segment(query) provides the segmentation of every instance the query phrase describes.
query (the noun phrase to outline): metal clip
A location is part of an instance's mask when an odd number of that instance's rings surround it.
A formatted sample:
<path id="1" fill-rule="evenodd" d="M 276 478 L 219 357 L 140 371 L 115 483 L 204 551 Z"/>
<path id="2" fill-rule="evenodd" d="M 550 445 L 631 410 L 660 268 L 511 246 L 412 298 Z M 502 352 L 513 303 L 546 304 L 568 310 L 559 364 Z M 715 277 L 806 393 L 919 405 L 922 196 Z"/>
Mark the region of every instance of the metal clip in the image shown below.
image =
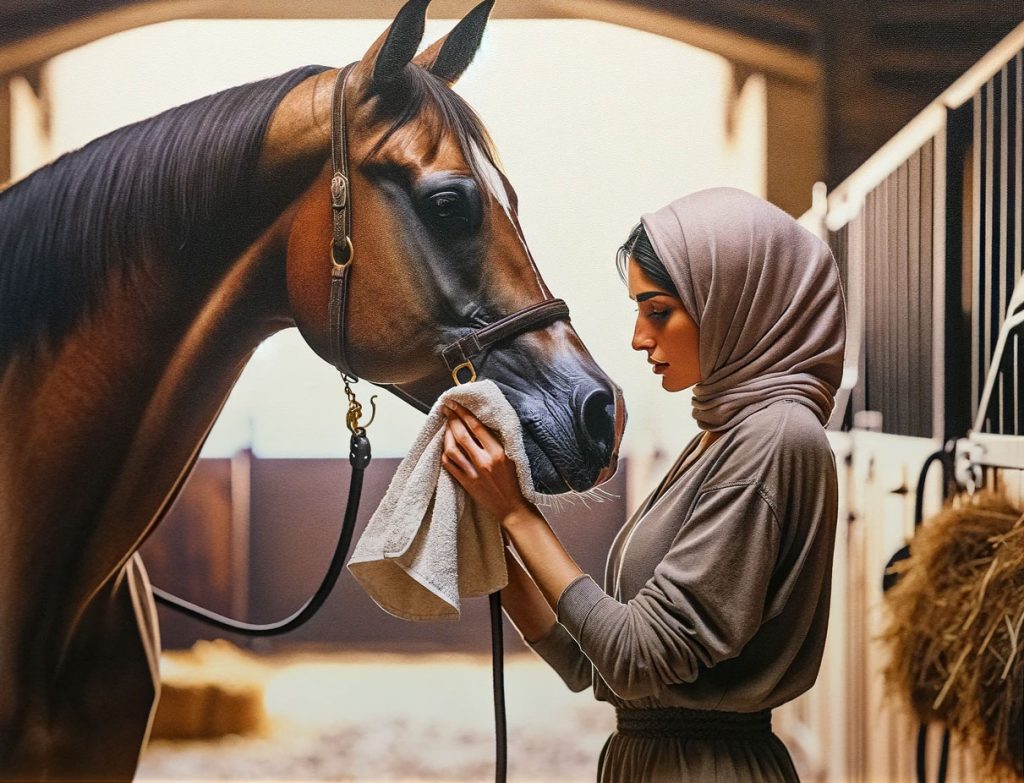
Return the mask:
<path id="1" fill-rule="evenodd" d="M 332 206 L 336 209 L 341 209 L 346 207 L 348 198 L 348 179 L 340 172 L 335 172 L 331 182 L 331 186 Z"/>
<path id="2" fill-rule="evenodd" d="M 369 421 L 361 425 L 358 420 L 362 417 L 362 406 L 358 401 L 350 385 L 349 380 L 344 374 L 343 376 L 345 393 L 348 399 L 349 408 L 346 414 L 346 424 L 348 428 L 353 435 L 364 435 L 367 427 L 373 422 L 376 412 L 375 401 L 378 395 L 373 395 L 370 400 L 371 414 Z"/>

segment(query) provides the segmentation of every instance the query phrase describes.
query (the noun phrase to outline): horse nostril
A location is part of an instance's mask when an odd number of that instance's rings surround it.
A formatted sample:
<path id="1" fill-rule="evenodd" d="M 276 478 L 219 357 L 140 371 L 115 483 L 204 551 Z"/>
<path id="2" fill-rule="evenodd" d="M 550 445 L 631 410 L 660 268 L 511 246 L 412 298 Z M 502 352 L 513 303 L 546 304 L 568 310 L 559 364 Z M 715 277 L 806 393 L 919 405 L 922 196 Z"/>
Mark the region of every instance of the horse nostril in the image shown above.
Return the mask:
<path id="1" fill-rule="evenodd" d="M 600 450 L 604 450 L 610 447 L 614 438 L 614 423 L 615 419 L 614 398 L 610 392 L 603 388 L 598 388 L 587 395 L 584 400 L 579 412 L 581 427 L 583 433 L 590 442 Z"/>

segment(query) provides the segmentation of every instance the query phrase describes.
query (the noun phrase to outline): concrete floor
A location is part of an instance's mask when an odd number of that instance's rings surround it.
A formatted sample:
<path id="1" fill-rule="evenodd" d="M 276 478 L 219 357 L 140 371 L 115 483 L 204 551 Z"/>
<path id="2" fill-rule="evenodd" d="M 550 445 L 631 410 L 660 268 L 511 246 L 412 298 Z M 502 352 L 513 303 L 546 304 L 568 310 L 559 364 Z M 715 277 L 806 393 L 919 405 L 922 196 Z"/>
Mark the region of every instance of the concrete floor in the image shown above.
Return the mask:
<path id="1" fill-rule="evenodd" d="M 204 657 L 224 672 L 204 677 L 251 680 L 264 685 L 265 729 L 251 736 L 231 736 L 215 741 L 153 741 L 143 756 L 137 779 L 141 783 L 164 781 L 346 781 L 404 783 L 435 781 L 491 781 L 494 774 L 494 734 L 489 655 L 304 654 L 259 658 L 213 647 Z M 544 663 L 527 653 L 506 659 L 506 694 L 509 742 L 509 781 L 528 783 L 581 783 L 594 780 L 598 752 L 614 725 L 614 712 L 606 705 L 595 702 L 588 692 L 573 695 Z M 180 677 L 188 667 L 179 656 L 164 656 L 164 677 Z"/>

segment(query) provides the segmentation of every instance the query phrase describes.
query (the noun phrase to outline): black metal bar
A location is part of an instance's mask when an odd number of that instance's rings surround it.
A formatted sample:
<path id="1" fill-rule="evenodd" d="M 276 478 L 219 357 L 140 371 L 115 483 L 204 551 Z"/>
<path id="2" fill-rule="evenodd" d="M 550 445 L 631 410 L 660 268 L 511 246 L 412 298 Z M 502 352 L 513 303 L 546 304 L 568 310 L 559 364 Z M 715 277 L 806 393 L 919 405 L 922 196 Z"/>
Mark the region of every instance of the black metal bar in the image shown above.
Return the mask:
<path id="1" fill-rule="evenodd" d="M 896 238 L 891 253 L 895 269 L 896 284 L 893 291 L 892 309 L 896 326 L 896 360 L 893 367 L 904 375 L 913 369 L 910 363 L 914 347 L 909 332 L 909 311 L 917 307 L 916 297 L 911 298 L 908 282 L 908 200 L 907 185 L 909 161 L 904 161 L 891 176 L 895 200 L 890 209 Z M 904 383 L 895 383 L 891 390 L 898 416 L 897 434 L 909 435 L 914 434 L 910 406 L 908 385 Z"/>
<path id="2" fill-rule="evenodd" d="M 984 198 L 982 198 L 983 172 L 982 161 L 984 152 L 983 113 L 984 89 L 976 94 L 972 102 L 974 107 L 972 178 L 972 232 L 970 236 L 972 283 L 971 322 L 971 421 L 975 419 L 983 382 L 981 347 L 982 341 L 982 297 L 983 271 L 980 256 Z"/>
<path id="3" fill-rule="evenodd" d="M 974 341 L 975 304 L 976 300 L 972 237 L 976 218 L 975 189 L 976 126 L 974 120 L 978 112 L 978 102 L 977 98 L 948 113 L 943 153 L 945 176 L 934 183 L 935 192 L 943 201 L 941 208 L 946 217 L 941 228 L 944 246 L 936 273 L 943 275 L 945 295 L 942 302 L 943 342 L 942 348 L 943 366 L 943 398 L 942 437 L 946 439 L 965 435 L 971 426 L 973 413 L 972 396 L 976 375 Z M 936 213 L 940 205 L 936 202 Z"/>
<path id="4" fill-rule="evenodd" d="M 886 378 L 885 393 L 887 416 L 890 423 L 884 430 L 889 433 L 896 434 L 901 432 L 898 400 L 900 384 L 900 374 L 898 370 L 899 353 L 898 300 L 895 299 L 898 286 L 898 273 L 895 249 L 897 240 L 896 236 L 895 203 L 897 198 L 895 177 L 890 176 L 885 181 L 883 187 L 883 212 L 884 228 L 883 255 L 886 273 L 885 284 L 885 300 L 887 329 L 886 350 Z"/>
<path id="5" fill-rule="evenodd" d="M 982 264 L 985 277 L 983 292 L 982 316 L 984 320 L 984 340 L 982 346 L 982 373 L 979 379 L 982 387 L 990 369 L 995 342 L 998 336 L 999 326 L 998 304 L 997 300 L 998 284 L 993 278 L 995 271 L 993 261 L 994 172 L 996 155 L 994 134 L 996 97 L 993 82 L 991 81 L 982 88 L 986 94 L 986 108 L 984 121 L 985 149 L 985 178 L 983 197 L 985 203 L 984 222 L 982 232 Z M 989 411 L 984 411 L 985 430 L 990 432 L 994 430 Z"/>
<path id="6" fill-rule="evenodd" d="M 919 161 L 918 224 L 919 285 L 921 292 L 921 316 L 919 322 L 921 353 L 921 379 L 926 392 L 922 399 L 923 415 L 921 437 L 942 437 L 941 424 L 932 419 L 936 395 L 941 394 L 939 386 L 944 380 L 936 376 L 933 360 L 937 336 L 934 332 L 934 297 L 936 277 L 933 273 L 934 258 L 933 227 L 934 192 L 933 175 L 935 163 L 935 141 L 931 140 L 921 148 Z"/>
<path id="7" fill-rule="evenodd" d="M 991 238 L 993 261 L 998 277 L 998 303 L 997 322 L 1000 330 L 1005 319 L 1007 308 L 1014 283 L 1011 279 L 1007 267 L 1006 243 L 1003 236 L 1006 231 L 1006 208 L 1008 187 L 1007 152 L 1008 133 L 1007 120 L 1007 83 L 1008 65 L 994 76 L 993 85 L 995 93 L 994 107 L 996 114 L 992 132 L 997 135 L 992 153 L 998 158 L 995 162 L 998 172 L 992 188 L 995 205 L 993 212 L 993 229 Z M 1007 404 L 1008 377 L 1000 373 L 994 391 L 998 398 L 996 433 L 1008 434 L 1007 426 L 1010 410 Z"/>
<path id="8" fill-rule="evenodd" d="M 1014 178 L 1014 205 L 1017 209 L 1012 209 L 1014 217 L 1014 264 L 1015 276 L 1019 280 L 1024 272 L 1024 260 L 1021 255 L 1022 235 L 1024 216 L 1024 160 L 1024 111 L 1024 52 L 1019 52 L 1015 58 L 1016 66 L 1015 72 L 1016 76 L 1015 82 L 1017 87 L 1012 103 L 1017 109 L 1014 127 L 1014 160 L 1016 164 Z"/>
<path id="9" fill-rule="evenodd" d="M 866 288 L 865 313 L 866 356 L 865 360 L 866 376 L 866 410 L 880 410 L 880 399 L 877 392 L 878 380 L 881 374 L 881 358 L 878 351 L 878 332 L 881 328 L 880 315 L 877 299 L 878 295 L 877 206 L 877 192 L 873 191 L 866 196 L 863 241 Z"/>
<path id="10" fill-rule="evenodd" d="M 1011 197 L 1008 207 L 1014 218 L 1013 227 L 1013 266 L 1015 283 L 1021 280 L 1024 270 L 1022 263 L 1021 248 L 1024 243 L 1024 238 L 1021 234 L 1024 209 L 1024 145 L 1022 138 L 1024 134 L 1024 72 L 1024 52 L 1018 52 L 1013 64 L 1013 88 L 1010 98 L 1010 105 L 1014 107 L 1013 142 L 1010 146 L 1013 154 L 1013 186 L 1008 189 Z M 1024 392 L 1021 388 L 1022 381 L 1021 374 L 1024 370 L 1024 342 L 1019 335 L 1014 334 L 1014 365 L 1013 372 L 1014 412 L 1013 435 L 1024 435 Z"/>
<path id="11" fill-rule="evenodd" d="M 908 372 L 912 373 L 910 377 L 919 379 L 916 384 L 917 394 L 913 394 L 909 384 L 904 393 L 908 400 L 910 419 L 910 434 L 919 437 L 925 436 L 926 413 L 930 413 L 930 403 L 927 403 L 929 383 L 929 377 L 924 372 L 926 337 L 921 328 L 921 322 L 927 315 L 928 311 L 925 306 L 931 295 L 930 290 L 925 290 L 921 284 L 922 270 L 925 260 L 921 255 L 920 246 L 921 217 L 920 212 L 920 190 L 922 151 L 918 150 L 908 160 L 907 173 L 906 216 L 908 299 L 907 315 L 908 321 L 908 344 L 910 348 Z"/>

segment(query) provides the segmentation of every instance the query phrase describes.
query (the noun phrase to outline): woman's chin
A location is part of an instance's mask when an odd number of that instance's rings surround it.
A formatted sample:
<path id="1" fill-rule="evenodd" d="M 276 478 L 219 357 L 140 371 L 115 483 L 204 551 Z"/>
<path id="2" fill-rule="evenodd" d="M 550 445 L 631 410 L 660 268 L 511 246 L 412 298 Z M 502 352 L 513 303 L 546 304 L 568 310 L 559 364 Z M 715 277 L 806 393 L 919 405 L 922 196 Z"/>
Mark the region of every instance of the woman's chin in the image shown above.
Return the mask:
<path id="1" fill-rule="evenodd" d="M 671 393 L 680 392 L 692 387 L 697 382 L 689 382 L 685 379 L 681 380 L 664 374 L 661 378 L 661 385 L 664 390 Z"/>
<path id="2" fill-rule="evenodd" d="M 665 391 L 672 392 L 680 391 L 682 387 L 679 387 L 678 381 L 674 380 L 670 375 L 662 375 L 660 379 L 662 387 Z"/>

